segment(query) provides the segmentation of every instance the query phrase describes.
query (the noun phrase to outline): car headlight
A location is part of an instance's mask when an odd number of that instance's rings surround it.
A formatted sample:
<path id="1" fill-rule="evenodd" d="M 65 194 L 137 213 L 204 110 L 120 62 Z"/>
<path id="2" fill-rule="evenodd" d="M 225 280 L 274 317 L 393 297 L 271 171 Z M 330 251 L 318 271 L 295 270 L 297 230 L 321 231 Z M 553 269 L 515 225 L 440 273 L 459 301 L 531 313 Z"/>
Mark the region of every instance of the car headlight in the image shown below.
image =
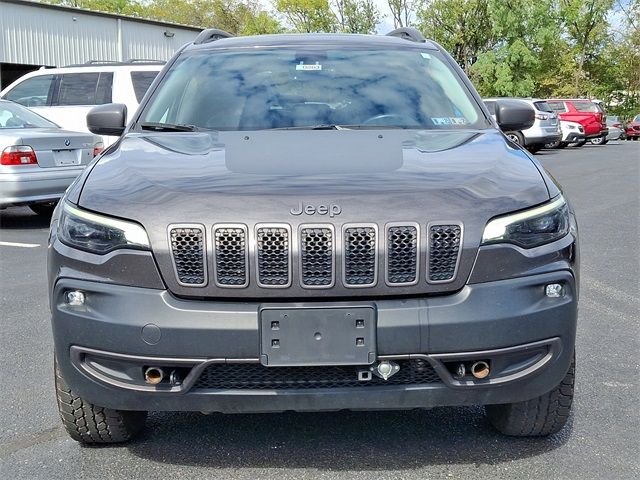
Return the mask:
<path id="1" fill-rule="evenodd" d="M 58 237 L 62 242 L 72 247 L 98 254 L 104 254 L 119 248 L 150 249 L 150 244 L 147 234 L 143 227 L 136 223 L 97 214 L 76 208 L 65 202 L 62 207 L 57 231 Z"/>
<path id="2" fill-rule="evenodd" d="M 482 244 L 500 243 L 512 243 L 525 248 L 530 248 L 554 241 L 563 237 L 569 232 L 569 212 L 565 199 L 560 195 L 548 203 L 528 210 L 495 218 L 489 221 L 484 230 Z"/>

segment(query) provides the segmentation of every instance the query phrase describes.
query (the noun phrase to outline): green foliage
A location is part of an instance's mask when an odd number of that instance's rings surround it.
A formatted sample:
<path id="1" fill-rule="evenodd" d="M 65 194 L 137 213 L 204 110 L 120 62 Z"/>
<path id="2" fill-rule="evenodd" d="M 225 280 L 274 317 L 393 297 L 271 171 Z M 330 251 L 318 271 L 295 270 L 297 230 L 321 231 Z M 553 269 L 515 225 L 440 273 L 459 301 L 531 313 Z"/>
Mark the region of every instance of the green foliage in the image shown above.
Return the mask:
<path id="1" fill-rule="evenodd" d="M 376 25 L 380 22 L 381 18 L 380 12 L 375 5 L 372 0 L 333 0 L 333 4 L 339 26 L 339 31 L 345 33 L 372 34 L 376 32 Z"/>
<path id="2" fill-rule="evenodd" d="M 330 8 L 328 0 L 276 0 L 275 4 L 276 10 L 282 14 L 295 31 L 303 33 L 320 32 L 334 32 L 338 30 L 338 22 L 336 17 Z"/>
<path id="3" fill-rule="evenodd" d="M 396 27 L 414 24 L 429 38 L 434 39 L 449 51 L 471 78 L 482 95 L 489 96 L 585 97 L 603 99 L 610 113 L 628 118 L 640 112 L 640 0 L 387 0 L 390 17 Z M 373 0 L 271 0 L 275 13 L 268 11 L 265 0 L 42 0 L 51 3 L 136 16 L 205 27 L 217 27 L 238 35 L 277 33 L 285 31 L 311 32 L 375 33 L 383 17 Z M 614 25 L 607 23 L 612 17 Z"/>

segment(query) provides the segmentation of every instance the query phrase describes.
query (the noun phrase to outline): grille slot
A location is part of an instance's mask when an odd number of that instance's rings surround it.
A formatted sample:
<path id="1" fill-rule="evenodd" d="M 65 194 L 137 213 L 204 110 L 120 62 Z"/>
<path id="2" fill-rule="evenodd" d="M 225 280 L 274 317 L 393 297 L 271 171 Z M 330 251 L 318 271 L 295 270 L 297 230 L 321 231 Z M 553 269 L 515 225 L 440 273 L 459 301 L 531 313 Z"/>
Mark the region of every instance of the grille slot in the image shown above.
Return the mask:
<path id="1" fill-rule="evenodd" d="M 455 278 L 460 254 L 460 248 L 462 233 L 462 227 L 457 224 L 444 224 L 440 225 L 430 225 L 428 246 L 429 252 L 428 279 L 430 283 L 438 283 L 451 281 Z"/>
<path id="2" fill-rule="evenodd" d="M 291 282 L 290 241 L 290 233 L 288 227 L 284 226 L 262 226 L 257 228 L 256 234 L 257 273 L 258 281 L 258 285 L 264 287 L 288 287 Z"/>
<path id="3" fill-rule="evenodd" d="M 202 226 L 194 225 L 183 225 L 179 226 L 169 226 L 169 232 L 172 258 L 179 283 L 186 286 L 203 286 L 206 282 L 206 271 L 204 229 Z"/>
<path id="4" fill-rule="evenodd" d="M 418 278 L 418 268 L 419 238 L 417 225 L 394 225 L 388 227 L 386 239 L 386 279 L 388 284 L 393 285 L 410 285 L 416 283 Z"/>
<path id="5" fill-rule="evenodd" d="M 372 226 L 353 226 L 344 229 L 344 250 L 343 255 L 344 261 L 343 265 L 344 285 L 351 287 L 360 287 L 371 286 L 376 283 L 377 275 L 376 229 Z"/>
<path id="6" fill-rule="evenodd" d="M 439 383 L 441 380 L 433 368 L 425 359 L 396 361 L 400 366 L 400 370 L 386 381 L 374 376 L 369 382 L 357 381 L 357 371 L 368 366 L 357 367 L 353 366 L 316 366 L 294 367 L 266 367 L 256 363 L 243 363 L 212 364 L 205 369 L 194 385 L 193 389 L 234 389 L 257 390 L 274 389 L 281 390 L 384 386 L 389 385 L 415 385 Z"/>
<path id="7" fill-rule="evenodd" d="M 333 285 L 334 281 L 334 243 L 333 230 L 325 226 L 319 226 L 315 227 L 305 227 L 300 230 L 300 276 L 302 285 L 306 287 L 329 287 Z"/>
<path id="8" fill-rule="evenodd" d="M 215 259 L 214 263 L 216 284 L 223 287 L 245 287 L 248 283 L 248 263 L 247 230 L 244 225 L 219 225 L 214 228 L 214 247 Z"/>

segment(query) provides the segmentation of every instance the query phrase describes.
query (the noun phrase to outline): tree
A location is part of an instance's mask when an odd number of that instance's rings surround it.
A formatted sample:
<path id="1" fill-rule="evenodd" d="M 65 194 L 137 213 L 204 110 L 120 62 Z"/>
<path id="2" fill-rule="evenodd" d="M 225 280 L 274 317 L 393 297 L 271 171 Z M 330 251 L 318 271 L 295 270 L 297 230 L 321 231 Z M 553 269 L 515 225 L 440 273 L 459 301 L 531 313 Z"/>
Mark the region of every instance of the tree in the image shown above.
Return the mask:
<path id="1" fill-rule="evenodd" d="M 381 21 L 381 14 L 373 2 L 373 0 L 333 0 L 333 5 L 339 26 L 339 31 L 345 33 L 349 33 L 372 34 L 376 32 L 376 25 Z"/>
<path id="2" fill-rule="evenodd" d="M 606 18 L 613 5 L 613 0 L 559 0 L 559 11 L 566 27 L 566 32 L 572 43 L 577 67 L 574 76 L 574 95 L 579 96 L 585 94 L 585 64 L 588 60 L 587 56 L 595 50 L 606 38 L 608 24 Z"/>
<path id="3" fill-rule="evenodd" d="M 413 17 L 415 5 L 413 0 L 387 0 L 389 8 L 391 12 L 395 28 L 410 26 L 412 17 Z"/>
<path id="4" fill-rule="evenodd" d="M 494 44 L 491 21 L 488 14 L 488 0 L 425 0 L 417 14 L 418 26 L 426 36 L 442 44 L 445 49 L 450 52 L 467 74 L 470 72 L 470 68 L 476 61 L 479 54 L 492 48 Z"/>
<path id="5" fill-rule="evenodd" d="M 277 11 L 282 14 L 295 31 L 304 33 L 319 32 L 334 32 L 338 30 L 338 23 L 335 15 L 331 9 L 328 0 L 276 0 L 275 4 Z"/>

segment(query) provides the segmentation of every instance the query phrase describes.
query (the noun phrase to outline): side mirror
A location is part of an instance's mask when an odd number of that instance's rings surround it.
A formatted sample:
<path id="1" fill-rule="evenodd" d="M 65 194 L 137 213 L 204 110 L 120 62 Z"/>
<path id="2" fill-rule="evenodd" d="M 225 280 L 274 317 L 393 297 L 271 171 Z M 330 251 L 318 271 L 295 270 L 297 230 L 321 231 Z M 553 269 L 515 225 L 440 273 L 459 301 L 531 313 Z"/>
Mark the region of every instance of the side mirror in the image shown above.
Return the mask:
<path id="1" fill-rule="evenodd" d="M 87 126 L 90 132 L 99 135 L 105 135 L 120 136 L 124 131 L 126 124 L 127 108 L 125 104 L 112 103 L 97 106 L 91 109 L 86 116 Z"/>
<path id="2" fill-rule="evenodd" d="M 495 101 L 495 118 L 499 126 L 502 131 L 518 131 L 525 130 L 533 126 L 535 119 L 535 112 L 530 105 L 523 101 L 512 99 L 503 99 Z"/>

